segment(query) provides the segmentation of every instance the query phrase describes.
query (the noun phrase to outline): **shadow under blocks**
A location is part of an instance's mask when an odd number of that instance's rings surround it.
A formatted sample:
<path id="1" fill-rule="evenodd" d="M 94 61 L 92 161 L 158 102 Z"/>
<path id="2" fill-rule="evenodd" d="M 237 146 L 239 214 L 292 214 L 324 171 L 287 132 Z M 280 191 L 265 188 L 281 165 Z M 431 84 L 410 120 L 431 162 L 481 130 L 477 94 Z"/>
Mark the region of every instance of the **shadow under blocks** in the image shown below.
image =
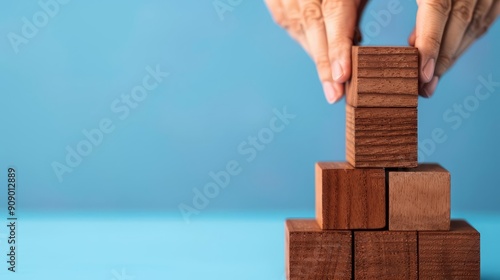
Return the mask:
<path id="1" fill-rule="evenodd" d="M 417 163 L 418 52 L 415 47 L 356 47 L 352 49 L 353 72 L 351 81 L 347 84 L 346 127 L 346 162 L 318 162 L 315 168 L 316 218 L 306 219 L 288 219 L 285 224 L 285 263 L 287 279 L 295 280 L 326 279 L 480 279 L 480 233 L 464 220 L 450 220 L 450 173 L 439 164 Z"/>

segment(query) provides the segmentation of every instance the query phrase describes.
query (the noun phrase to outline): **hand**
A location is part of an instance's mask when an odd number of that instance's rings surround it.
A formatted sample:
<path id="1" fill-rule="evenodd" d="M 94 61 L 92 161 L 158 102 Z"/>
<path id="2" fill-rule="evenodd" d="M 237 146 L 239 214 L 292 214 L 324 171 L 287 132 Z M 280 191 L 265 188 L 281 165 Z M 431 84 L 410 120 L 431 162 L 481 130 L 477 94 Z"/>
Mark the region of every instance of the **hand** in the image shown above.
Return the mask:
<path id="1" fill-rule="evenodd" d="M 420 55 L 420 81 L 422 86 L 419 94 L 426 97 L 432 96 L 436 88 L 440 77 L 450 68 L 457 59 L 472 43 L 484 34 L 500 14 L 500 0 L 417 0 L 418 8 L 416 23 L 416 27 L 409 38 L 409 44 L 418 48 Z"/>
<path id="2" fill-rule="evenodd" d="M 358 27 L 359 19 L 367 0 L 265 0 L 268 7 L 275 21 L 281 26 L 286 29 L 293 38 L 298 41 L 314 61 L 322 84 L 326 99 L 330 103 L 336 102 L 342 98 L 344 91 L 344 83 L 351 77 L 351 48 L 354 41 L 360 41 L 360 35 Z"/>

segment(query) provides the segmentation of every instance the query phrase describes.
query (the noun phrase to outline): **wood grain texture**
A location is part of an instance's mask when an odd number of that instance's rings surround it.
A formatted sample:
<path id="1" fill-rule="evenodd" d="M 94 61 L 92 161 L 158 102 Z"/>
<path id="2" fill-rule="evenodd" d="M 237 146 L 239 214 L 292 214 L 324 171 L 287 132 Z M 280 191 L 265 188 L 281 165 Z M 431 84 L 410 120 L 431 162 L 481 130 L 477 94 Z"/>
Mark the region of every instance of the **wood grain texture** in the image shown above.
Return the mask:
<path id="1" fill-rule="evenodd" d="M 418 49 L 411 47 L 366 47 L 352 46 L 352 72 L 351 79 L 346 86 L 346 100 L 348 104 L 354 107 L 417 107 L 418 103 Z"/>
<path id="2" fill-rule="evenodd" d="M 354 279 L 358 280 L 365 279 L 371 280 L 376 279 L 392 279 L 396 280 L 403 279 L 418 279 L 417 232 L 379 231 L 356 231 L 354 234 Z"/>
<path id="3" fill-rule="evenodd" d="M 371 167 L 395 167 L 408 168 L 417 166 L 418 151 L 417 140 L 417 108 L 364 108 L 360 107 L 356 108 L 346 104 L 346 157 L 348 162 L 356 168 Z"/>
<path id="4" fill-rule="evenodd" d="M 352 231 L 337 231 L 321 230 L 314 219 L 292 219 L 286 221 L 285 231 L 286 247 L 285 251 L 287 279 L 292 280 L 335 279 L 352 279 Z"/>
<path id="5" fill-rule="evenodd" d="M 351 165 L 345 162 L 321 162 L 316 164 L 316 215 L 318 223 L 322 229 L 378 229 L 386 227 L 386 209 L 385 170 L 381 168 L 371 169 L 356 169 Z"/>
<path id="6" fill-rule="evenodd" d="M 451 228 L 449 232 L 418 232 L 419 245 L 419 275 L 421 279 L 480 279 L 480 233 L 464 220 L 453 220 L 451 223 Z"/>
<path id="7" fill-rule="evenodd" d="M 389 193 L 389 230 L 430 230 L 434 231 L 441 230 L 450 230 L 450 176 L 449 172 L 438 164 L 421 164 L 416 168 L 397 171 L 388 171 Z"/>

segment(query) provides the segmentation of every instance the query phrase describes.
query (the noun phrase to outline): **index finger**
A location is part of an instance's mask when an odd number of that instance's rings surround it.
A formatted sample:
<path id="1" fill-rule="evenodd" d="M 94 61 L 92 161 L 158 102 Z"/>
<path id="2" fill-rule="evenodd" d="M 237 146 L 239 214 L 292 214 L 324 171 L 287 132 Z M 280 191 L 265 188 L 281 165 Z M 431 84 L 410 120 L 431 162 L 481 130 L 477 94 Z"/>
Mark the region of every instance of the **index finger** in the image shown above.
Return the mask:
<path id="1" fill-rule="evenodd" d="M 357 4 L 351 0 L 323 0 L 323 10 L 327 34 L 329 59 L 330 59 L 332 67 L 333 80 L 338 83 L 344 83 L 350 78 L 351 72 L 351 48 L 353 44 L 357 20 Z"/>
<path id="2" fill-rule="evenodd" d="M 420 55 L 420 78 L 421 82 L 426 83 L 430 82 L 434 75 L 435 68 L 440 49 L 444 31 L 452 5 L 451 0 L 417 0 L 418 9 L 417 14 L 415 36 L 415 47 L 418 48 Z"/>

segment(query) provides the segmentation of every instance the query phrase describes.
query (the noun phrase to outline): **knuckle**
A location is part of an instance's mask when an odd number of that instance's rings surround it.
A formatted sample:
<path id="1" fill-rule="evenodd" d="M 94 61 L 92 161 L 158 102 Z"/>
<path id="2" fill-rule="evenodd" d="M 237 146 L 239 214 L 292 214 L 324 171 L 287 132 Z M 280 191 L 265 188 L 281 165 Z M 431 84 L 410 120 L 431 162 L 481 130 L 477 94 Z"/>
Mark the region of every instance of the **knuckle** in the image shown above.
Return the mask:
<path id="1" fill-rule="evenodd" d="M 279 14 L 281 15 L 275 15 L 273 18 L 276 24 L 282 27 L 286 27 L 288 23 L 287 19 L 282 15 L 284 14 Z"/>
<path id="2" fill-rule="evenodd" d="M 330 67 L 330 64 L 329 57 L 325 55 L 320 55 L 315 59 L 315 63 L 319 73 L 320 73 L 320 76 L 324 73 L 329 71 Z"/>
<path id="3" fill-rule="evenodd" d="M 283 26 L 290 32 L 295 33 L 301 33 L 302 31 L 302 27 L 301 22 L 299 18 L 290 18 L 292 19 L 288 19 L 287 23 Z"/>
<path id="4" fill-rule="evenodd" d="M 283 8 L 279 3 L 281 2 L 274 0 L 265 0 L 265 3 L 274 22 L 279 25 L 282 26 L 283 23 L 285 19 L 285 16 Z"/>
<path id="5" fill-rule="evenodd" d="M 335 58 L 341 57 L 347 55 L 348 57 L 351 53 L 351 47 L 353 43 L 352 40 L 346 37 L 336 37 L 329 40 L 328 44 L 329 54 L 332 60 Z"/>
<path id="6" fill-rule="evenodd" d="M 482 36 L 487 33 L 491 26 L 495 20 L 497 16 L 496 15 L 492 15 L 490 14 L 484 18 L 478 28 L 477 34 L 477 38 L 481 37 Z"/>
<path id="7" fill-rule="evenodd" d="M 443 75 L 453 64 L 455 60 L 455 59 L 452 58 L 448 56 L 444 56 L 446 57 L 440 57 L 436 65 L 435 71 L 434 75 L 439 77 Z"/>
<path id="8" fill-rule="evenodd" d="M 434 75 L 439 77 L 443 76 L 445 72 L 446 72 L 448 68 L 447 68 L 442 65 L 438 64 L 437 66 L 436 64 L 436 68 L 434 74 Z"/>
<path id="9" fill-rule="evenodd" d="M 416 42 L 422 42 L 419 47 L 420 48 L 429 50 L 430 53 L 436 53 L 439 51 L 441 44 L 441 38 L 439 37 L 435 34 L 430 34 L 423 38 L 416 37 Z"/>
<path id="10" fill-rule="evenodd" d="M 446 68 L 445 69 L 449 68 L 452 64 L 454 60 L 455 59 L 451 56 L 447 54 L 443 54 L 445 55 L 440 55 L 439 59 L 437 64 L 442 68 Z"/>
<path id="11" fill-rule="evenodd" d="M 498 15 L 489 14 L 489 15 L 485 17 L 484 22 L 484 23 L 487 27 L 487 28 L 492 25 Z"/>
<path id="12" fill-rule="evenodd" d="M 322 12 L 321 5 L 318 1 L 307 1 L 304 5 L 302 9 L 302 15 L 304 23 L 306 27 L 321 27 L 323 24 L 323 16 Z"/>
<path id="13" fill-rule="evenodd" d="M 329 1 L 322 1 L 322 10 L 324 17 L 332 17 L 338 14 L 339 9 L 344 5 L 347 3 L 345 1 L 337 0 L 331 0 Z"/>
<path id="14" fill-rule="evenodd" d="M 489 29 L 491 24 L 484 24 L 480 26 L 479 29 L 476 34 L 476 38 L 478 38 L 482 36 L 487 33 Z"/>
<path id="15" fill-rule="evenodd" d="M 457 18 L 463 22 L 467 24 L 471 22 L 473 14 L 474 4 L 472 1 L 468 0 L 458 0 L 454 3 L 453 7 L 452 12 L 451 12 L 453 16 Z"/>
<path id="16" fill-rule="evenodd" d="M 452 0 L 429 0 L 425 2 L 427 5 L 440 13 L 447 16 L 450 12 L 452 8 Z"/>
<path id="17" fill-rule="evenodd" d="M 469 26 L 468 32 L 471 33 L 476 34 L 480 32 L 483 27 L 483 21 L 484 23 L 483 15 L 478 12 L 475 12 L 473 16 Z"/>
<path id="18" fill-rule="evenodd" d="M 479 37 L 487 31 L 488 27 L 491 23 L 492 19 L 487 16 L 489 9 L 493 2 L 493 0 L 483 0 L 485 1 L 479 2 L 474 12 L 470 23 L 467 31 L 467 35 L 473 37 Z"/>

